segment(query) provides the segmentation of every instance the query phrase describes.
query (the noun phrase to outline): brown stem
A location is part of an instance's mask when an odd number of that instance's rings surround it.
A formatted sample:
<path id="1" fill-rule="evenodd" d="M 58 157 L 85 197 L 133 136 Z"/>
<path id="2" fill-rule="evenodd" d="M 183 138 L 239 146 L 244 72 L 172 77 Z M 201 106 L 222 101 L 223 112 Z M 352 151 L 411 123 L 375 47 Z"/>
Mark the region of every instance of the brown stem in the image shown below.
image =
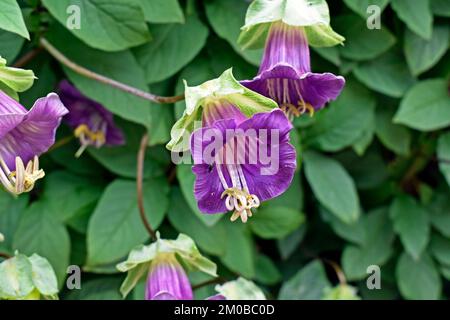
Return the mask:
<path id="1" fill-rule="evenodd" d="M 141 219 L 144 225 L 152 240 L 156 240 L 157 238 L 155 232 L 151 226 L 149 222 L 145 213 L 144 203 L 143 198 L 143 178 L 144 164 L 146 149 L 148 145 L 148 135 L 147 133 L 142 136 L 138 153 L 137 160 L 137 175 L 136 179 L 137 191 L 137 198 L 139 211 Z"/>
<path id="2" fill-rule="evenodd" d="M 206 286 L 214 284 L 220 284 L 225 282 L 226 280 L 224 278 L 220 277 L 218 277 L 198 284 L 193 286 L 193 290 L 195 290 L 203 287 Z"/>
<path id="3" fill-rule="evenodd" d="M 54 143 L 49 149 L 48 152 L 54 151 L 54 150 L 59 148 L 69 143 L 75 137 L 71 136 L 67 136 L 67 137 L 62 138 Z"/>
<path id="4" fill-rule="evenodd" d="M 184 95 L 181 95 L 169 97 L 160 96 L 149 93 L 127 85 L 94 72 L 83 67 L 70 60 L 57 49 L 47 40 L 44 38 L 40 38 L 40 45 L 44 48 L 57 60 L 64 65 L 77 73 L 86 77 L 108 85 L 123 91 L 153 102 L 161 104 L 170 104 L 184 99 Z"/>
<path id="5" fill-rule="evenodd" d="M 10 255 L 6 253 L 0 252 L 0 257 L 5 258 L 3 259 L 8 259 L 12 257 Z"/>
<path id="6" fill-rule="evenodd" d="M 26 65 L 40 53 L 44 50 L 43 49 L 42 47 L 38 47 L 28 52 L 14 63 L 13 66 L 13 67 L 20 68 Z"/>
<path id="7" fill-rule="evenodd" d="M 346 278 L 340 266 L 336 263 L 335 262 L 325 258 L 322 258 L 322 260 L 333 268 L 338 278 L 339 282 L 341 285 L 345 285 L 347 283 Z"/>

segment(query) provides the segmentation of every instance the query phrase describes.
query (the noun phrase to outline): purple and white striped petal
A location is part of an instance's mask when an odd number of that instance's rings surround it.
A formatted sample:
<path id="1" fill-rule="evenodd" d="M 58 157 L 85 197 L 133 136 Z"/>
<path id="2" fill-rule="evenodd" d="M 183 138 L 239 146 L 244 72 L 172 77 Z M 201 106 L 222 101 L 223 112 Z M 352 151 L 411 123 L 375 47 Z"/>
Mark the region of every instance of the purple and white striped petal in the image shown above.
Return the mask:
<path id="1" fill-rule="evenodd" d="M 289 135 L 292 125 L 280 109 L 276 109 L 271 112 L 256 114 L 252 117 L 243 121 L 229 119 L 216 121 L 211 127 L 205 127 L 194 132 L 191 137 L 191 150 L 194 161 L 193 171 L 196 176 L 194 188 L 194 194 L 200 210 L 205 213 L 223 213 L 229 211 L 234 211 L 232 218 L 234 222 L 239 216 L 244 223 L 252 214 L 250 209 L 259 207 L 260 202 L 276 197 L 285 191 L 292 181 L 296 166 L 296 154 L 295 149 L 289 142 Z"/>
<path id="2" fill-rule="evenodd" d="M 288 115 L 298 115 L 323 108 L 325 104 L 337 98 L 345 85 L 345 78 L 329 73 L 311 73 L 310 54 L 307 37 L 304 28 L 291 26 L 280 22 L 272 24 L 267 40 L 264 54 L 258 74 L 254 79 L 241 82 L 244 86 L 276 101 Z"/>
<path id="3" fill-rule="evenodd" d="M 145 300 L 193 300 L 193 294 L 192 289 L 185 271 L 173 254 L 161 254 L 152 261 L 147 280 L 145 295 Z"/>

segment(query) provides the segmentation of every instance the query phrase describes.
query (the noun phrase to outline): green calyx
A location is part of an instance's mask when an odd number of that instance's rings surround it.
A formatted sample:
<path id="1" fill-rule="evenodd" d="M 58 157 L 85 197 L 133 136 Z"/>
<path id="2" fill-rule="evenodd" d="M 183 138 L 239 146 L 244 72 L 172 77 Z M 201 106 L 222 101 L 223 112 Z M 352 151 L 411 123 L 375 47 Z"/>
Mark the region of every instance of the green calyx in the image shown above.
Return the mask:
<path id="1" fill-rule="evenodd" d="M 48 299 L 57 299 L 58 287 L 55 273 L 51 265 L 46 259 L 35 254 L 29 257 L 16 252 L 15 256 L 4 261 L 0 265 L 0 299 L 15 300 L 37 300 L 41 298 Z"/>
<path id="2" fill-rule="evenodd" d="M 245 25 L 241 28 L 241 32 L 238 42 L 244 49 L 254 49 L 264 47 L 271 24 L 280 21 L 291 26 L 304 27 L 308 40 L 309 45 L 316 47 L 331 47 L 344 42 L 345 38 L 333 31 L 330 25 L 330 18 L 328 5 L 325 0 L 255 0 L 249 7 L 246 16 Z"/>
<path id="3" fill-rule="evenodd" d="M 190 135 L 196 128 L 195 124 L 202 121 L 203 109 L 207 106 L 211 106 L 222 101 L 234 106 L 242 112 L 245 116 L 250 117 L 256 113 L 267 112 L 278 107 L 274 101 L 248 89 L 239 83 L 234 77 L 232 73 L 232 69 L 228 69 L 218 78 L 206 82 L 198 86 L 193 87 L 189 87 L 185 80 L 185 98 L 186 108 L 181 118 L 176 122 L 171 131 L 171 139 L 166 148 L 175 152 L 181 152 L 189 149 L 189 139 Z"/>
<path id="4" fill-rule="evenodd" d="M 131 251 L 126 261 L 120 263 L 116 266 L 119 271 L 124 272 L 129 272 L 120 289 L 121 292 L 124 297 L 131 291 L 142 277 L 147 274 L 153 261 L 166 261 L 176 257 L 177 261 L 188 271 L 200 271 L 210 275 L 216 277 L 217 266 L 212 261 L 201 255 L 194 242 L 191 238 L 181 233 L 176 240 L 169 240 L 161 239 L 158 232 L 156 242 L 146 246 L 140 245 Z"/>
<path id="5" fill-rule="evenodd" d="M 6 66 L 7 62 L 5 59 L 0 56 L 0 89 L 12 97 L 17 100 L 18 99 L 17 92 L 22 92 L 28 90 L 33 84 L 36 78 L 32 70 L 26 70 L 18 68 L 8 67 Z"/>
<path id="6" fill-rule="evenodd" d="M 266 300 L 265 296 L 261 289 L 255 285 L 252 281 L 247 280 L 241 277 L 237 278 L 239 279 L 233 281 L 227 282 L 221 285 L 216 285 L 215 289 L 218 293 L 222 295 L 228 300 Z"/>

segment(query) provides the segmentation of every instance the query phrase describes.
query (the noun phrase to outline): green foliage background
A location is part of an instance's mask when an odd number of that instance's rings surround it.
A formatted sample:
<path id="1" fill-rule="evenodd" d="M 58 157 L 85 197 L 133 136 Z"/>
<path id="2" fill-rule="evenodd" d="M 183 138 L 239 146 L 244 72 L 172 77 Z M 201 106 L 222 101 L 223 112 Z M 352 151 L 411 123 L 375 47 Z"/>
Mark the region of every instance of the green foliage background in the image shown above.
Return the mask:
<path id="1" fill-rule="evenodd" d="M 2 252 L 38 253 L 50 261 L 58 276 L 62 299 L 120 299 L 118 289 L 124 277 L 113 267 L 135 246 L 150 239 L 139 219 L 136 197 L 136 157 L 140 138 L 147 129 L 151 138 L 145 165 L 145 207 L 151 223 L 165 237 L 175 237 L 180 231 L 193 238 L 200 249 L 218 263 L 220 276 L 229 279 L 242 275 L 263 287 L 269 298 L 292 299 L 321 299 L 339 282 L 332 262 L 340 266 L 348 283 L 358 289 L 358 295 L 365 299 L 442 299 L 450 295 L 450 163 L 449 34 L 450 1 L 444 0 L 329 0 L 333 28 L 346 37 L 345 46 L 312 50 L 313 71 L 327 71 L 346 76 L 347 84 L 341 97 L 312 118 L 305 116 L 296 120 L 292 139 L 298 151 L 299 170 L 287 194 L 263 205 L 247 224 L 233 223 L 224 215 L 200 215 L 193 197 L 193 175 L 188 165 L 173 166 L 164 144 L 168 141 L 170 128 L 184 108 L 184 101 L 171 105 L 157 105 L 86 78 L 57 63 L 48 53 L 42 52 L 24 67 L 34 70 L 38 79 L 30 90 L 20 95 L 21 103 L 28 107 L 38 98 L 53 90 L 60 79 L 68 78 L 87 96 L 102 103 L 116 115 L 116 120 L 126 133 L 127 145 L 116 148 L 89 149 L 80 159 L 75 159 L 76 140 L 49 153 L 40 159 L 47 175 L 30 195 L 14 199 L 4 192 L 0 192 L 0 230 L 7 238 L 0 246 Z M 56 47 L 76 63 L 107 76 L 136 87 L 163 95 L 174 95 L 183 92 L 183 78 L 192 86 L 221 75 L 230 66 L 238 79 L 250 79 L 256 74 L 262 51 L 241 51 L 236 42 L 249 2 L 242 0 L 177 1 L 173 0 L 110 0 L 107 5 L 101 0 L 39 0 L 19 1 L 26 26 L 21 24 L 20 10 L 5 10 L 16 1 L 0 1 L 0 53 L 10 64 L 37 46 L 39 37 L 44 36 Z M 65 287 L 66 267 L 72 264 L 83 266 L 82 290 L 68 291 Z M 375 3 L 383 9 L 381 31 L 366 28 L 366 7 Z M 71 4 L 79 5 L 82 11 L 81 30 L 66 29 L 66 7 Z M 366 286 L 368 265 L 381 266 L 381 290 L 368 290 Z M 195 291 L 201 299 L 213 291 L 213 285 Z M 143 283 L 131 295 L 132 299 L 143 299 Z M 58 139 L 72 135 L 66 126 L 58 130 Z M 202 275 L 191 274 L 193 284 L 209 280 Z M 342 290 L 326 295 L 333 298 L 346 297 Z"/>

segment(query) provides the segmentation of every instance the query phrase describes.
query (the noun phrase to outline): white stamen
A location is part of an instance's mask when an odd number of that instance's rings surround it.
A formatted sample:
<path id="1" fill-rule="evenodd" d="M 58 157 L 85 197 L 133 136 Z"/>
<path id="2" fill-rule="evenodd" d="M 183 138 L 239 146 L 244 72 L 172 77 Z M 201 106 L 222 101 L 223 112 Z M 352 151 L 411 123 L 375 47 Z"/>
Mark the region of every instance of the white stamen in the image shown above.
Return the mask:
<path id="1" fill-rule="evenodd" d="M 16 157 L 15 162 L 16 170 L 11 172 L 3 158 L 0 155 L 0 181 L 7 191 L 15 195 L 18 195 L 22 193 L 31 191 L 33 188 L 36 181 L 44 177 L 45 175 L 44 171 L 39 168 L 39 162 L 37 156 L 36 156 L 25 165 L 20 157 Z"/>

